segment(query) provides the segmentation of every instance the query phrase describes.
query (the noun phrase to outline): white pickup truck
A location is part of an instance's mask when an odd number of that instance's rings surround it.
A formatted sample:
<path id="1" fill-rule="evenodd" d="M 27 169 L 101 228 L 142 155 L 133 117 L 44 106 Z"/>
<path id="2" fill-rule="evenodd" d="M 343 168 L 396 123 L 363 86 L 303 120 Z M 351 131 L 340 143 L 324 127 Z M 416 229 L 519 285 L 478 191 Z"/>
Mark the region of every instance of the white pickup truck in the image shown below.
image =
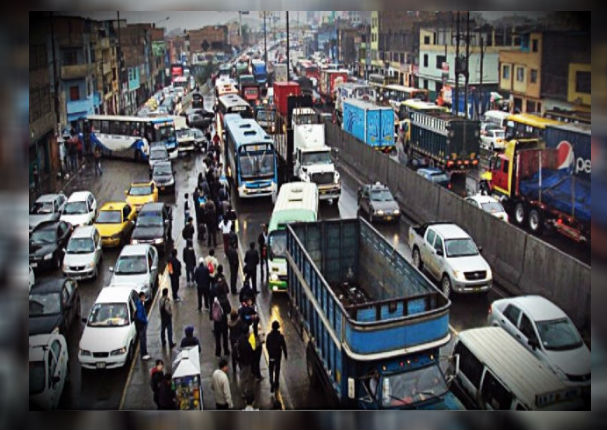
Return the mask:
<path id="1" fill-rule="evenodd" d="M 480 250 L 469 235 L 461 228 L 455 224 L 449 223 L 436 222 L 409 227 L 409 245 L 412 252 L 413 263 L 418 269 L 426 271 L 431 277 L 440 282 L 440 287 L 445 295 L 449 296 L 452 290 L 458 293 L 485 293 L 492 287 L 492 272 L 488 263 L 481 255 Z"/>

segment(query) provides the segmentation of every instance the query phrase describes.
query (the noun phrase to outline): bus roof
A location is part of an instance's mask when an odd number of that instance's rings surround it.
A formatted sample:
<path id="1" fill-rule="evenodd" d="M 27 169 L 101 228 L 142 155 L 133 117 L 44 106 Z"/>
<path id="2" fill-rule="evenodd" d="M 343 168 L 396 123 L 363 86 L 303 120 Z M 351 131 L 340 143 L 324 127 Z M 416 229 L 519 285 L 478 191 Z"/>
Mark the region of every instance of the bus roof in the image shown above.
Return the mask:
<path id="1" fill-rule="evenodd" d="M 270 232 L 276 230 L 280 224 L 284 224 L 297 221 L 304 222 L 316 221 L 317 217 L 318 203 L 318 192 L 317 185 L 313 183 L 303 182 L 287 183 L 281 186 L 272 214 L 269 227 Z"/>
<path id="2" fill-rule="evenodd" d="M 521 113 L 517 114 L 513 114 L 506 117 L 507 121 L 513 121 L 534 127 L 538 128 L 545 129 L 547 125 L 555 125 L 564 124 L 561 122 L 556 120 L 540 117 L 540 116 L 528 113 Z"/>
<path id="3" fill-rule="evenodd" d="M 170 116 L 156 117 L 143 117 L 131 116 L 109 115 L 87 115 L 86 119 L 90 121 L 94 120 L 107 121 L 118 121 L 141 122 L 150 122 L 157 123 L 169 121 L 173 121 Z"/>
<path id="4" fill-rule="evenodd" d="M 448 108 L 444 106 L 440 106 L 434 103 L 430 102 L 423 101 L 418 99 L 409 99 L 407 100 L 401 101 L 400 105 L 403 105 L 412 109 L 422 111 L 436 111 L 449 112 Z"/>
<path id="5" fill-rule="evenodd" d="M 269 143 L 273 144 L 273 141 L 263 128 L 253 119 L 244 119 L 238 114 L 227 114 L 224 116 L 224 120 L 226 131 L 232 136 L 236 149 L 240 146 L 261 143 Z"/>
<path id="6" fill-rule="evenodd" d="M 426 93 L 429 91 L 425 89 L 414 88 L 416 87 L 411 87 L 395 84 L 389 84 L 382 87 L 389 90 L 401 91 L 406 92 L 421 92 Z"/>
<path id="7" fill-rule="evenodd" d="M 242 105 L 246 105 L 247 107 L 251 106 L 247 102 L 238 95 L 236 94 L 227 94 L 219 97 L 219 103 L 220 103 L 227 108 L 234 106 Z"/>

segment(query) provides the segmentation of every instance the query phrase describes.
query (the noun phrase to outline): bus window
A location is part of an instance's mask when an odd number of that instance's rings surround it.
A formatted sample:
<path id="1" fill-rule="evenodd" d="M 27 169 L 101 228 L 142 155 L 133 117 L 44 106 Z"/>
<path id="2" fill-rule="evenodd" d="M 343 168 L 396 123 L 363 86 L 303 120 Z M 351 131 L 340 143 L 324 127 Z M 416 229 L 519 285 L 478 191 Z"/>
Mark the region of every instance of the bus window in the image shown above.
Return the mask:
<path id="1" fill-rule="evenodd" d="M 110 134 L 110 122 L 107 120 L 105 120 L 101 122 L 101 132 L 106 134 Z"/>

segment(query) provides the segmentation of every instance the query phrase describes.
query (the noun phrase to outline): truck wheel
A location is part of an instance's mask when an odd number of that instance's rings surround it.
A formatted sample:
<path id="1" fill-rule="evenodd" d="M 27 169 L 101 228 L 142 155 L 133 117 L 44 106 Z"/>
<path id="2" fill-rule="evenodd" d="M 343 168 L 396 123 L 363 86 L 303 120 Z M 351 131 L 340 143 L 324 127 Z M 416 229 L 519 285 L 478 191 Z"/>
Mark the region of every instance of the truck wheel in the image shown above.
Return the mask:
<path id="1" fill-rule="evenodd" d="M 415 268 L 416 267 L 421 271 L 423 268 L 423 264 L 421 260 L 419 249 L 416 246 L 413 250 L 412 257 Z"/>
<path id="2" fill-rule="evenodd" d="M 514 209 L 514 214 L 515 222 L 519 225 L 523 225 L 525 221 L 526 217 L 526 212 L 524 204 L 521 202 L 517 202 Z"/>
<path id="3" fill-rule="evenodd" d="M 443 292 L 446 297 L 450 297 L 451 287 L 451 282 L 449 276 L 445 274 L 442 278 L 441 283 L 441 287 Z"/>
<path id="4" fill-rule="evenodd" d="M 541 235 L 543 231 L 543 221 L 541 213 L 536 209 L 531 209 L 528 216 L 528 225 L 531 232 L 536 235 Z"/>

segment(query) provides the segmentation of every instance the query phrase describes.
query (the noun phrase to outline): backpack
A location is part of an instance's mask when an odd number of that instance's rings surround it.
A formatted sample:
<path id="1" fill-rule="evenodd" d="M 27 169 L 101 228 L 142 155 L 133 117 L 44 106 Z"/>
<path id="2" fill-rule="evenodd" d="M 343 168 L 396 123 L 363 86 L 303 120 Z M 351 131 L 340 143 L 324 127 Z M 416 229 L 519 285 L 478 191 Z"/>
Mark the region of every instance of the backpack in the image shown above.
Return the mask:
<path id="1" fill-rule="evenodd" d="M 170 311 L 169 307 L 170 303 L 168 298 L 162 298 L 160 304 L 160 310 L 161 316 L 170 316 L 172 315 L 172 311 Z"/>
<path id="2" fill-rule="evenodd" d="M 210 275 L 214 274 L 215 270 L 215 269 L 214 265 L 212 261 L 210 261 L 207 263 L 207 267 Z"/>
<path id="3" fill-rule="evenodd" d="M 223 309 L 218 299 L 216 298 L 215 297 L 212 307 L 212 317 L 213 321 L 217 322 L 221 322 L 223 317 Z"/>

